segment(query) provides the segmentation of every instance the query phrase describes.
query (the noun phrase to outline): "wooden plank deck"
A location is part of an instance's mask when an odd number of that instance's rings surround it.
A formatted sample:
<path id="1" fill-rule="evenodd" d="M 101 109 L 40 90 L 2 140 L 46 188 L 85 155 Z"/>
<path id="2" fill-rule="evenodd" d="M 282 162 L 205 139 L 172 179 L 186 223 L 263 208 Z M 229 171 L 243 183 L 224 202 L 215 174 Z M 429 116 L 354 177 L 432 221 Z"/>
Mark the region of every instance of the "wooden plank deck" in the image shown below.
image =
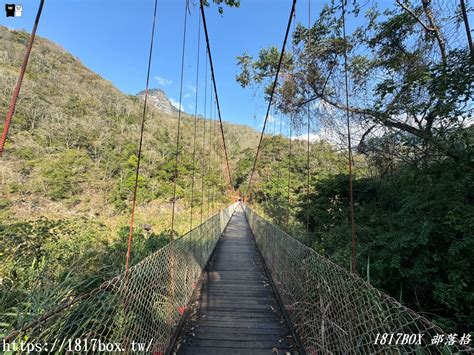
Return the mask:
<path id="1" fill-rule="evenodd" d="M 216 247 L 214 255 L 205 274 L 199 298 L 184 325 L 179 340 L 177 354 L 275 354 L 296 353 L 296 346 L 289 329 L 281 313 L 274 293 L 263 265 L 263 261 L 257 251 L 254 239 L 241 207 L 238 207 Z"/>

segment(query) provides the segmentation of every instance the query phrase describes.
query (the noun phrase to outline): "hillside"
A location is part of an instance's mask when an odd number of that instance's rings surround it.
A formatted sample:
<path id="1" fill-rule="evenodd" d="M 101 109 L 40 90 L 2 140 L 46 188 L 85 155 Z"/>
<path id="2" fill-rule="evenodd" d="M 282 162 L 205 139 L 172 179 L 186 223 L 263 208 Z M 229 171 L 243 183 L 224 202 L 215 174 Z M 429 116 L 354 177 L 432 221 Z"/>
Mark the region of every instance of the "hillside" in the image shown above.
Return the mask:
<path id="1" fill-rule="evenodd" d="M 109 82 L 87 68 L 75 57 L 47 39 L 37 36 L 0 167 L 0 230 L 2 262 L 0 266 L 0 311 L 6 323 L 15 322 L 25 314 L 34 315 L 72 293 L 82 292 L 115 275 L 123 268 L 127 243 L 130 212 L 143 95 L 131 96 L 123 94 Z M 134 244 L 132 250 L 132 264 L 168 243 L 172 235 L 170 229 L 176 137 L 177 112 L 161 90 L 152 90 L 145 130 Z M 217 122 L 199 118 L 197 122 L 195 199 L 194 226 L 199 223 L 202 200 L 204 218 L 229 202 Z M 12 89 L 15 84 L 28 34 L 0 27 L 0 117 L 5 117 Z M 189 230 L 189 211 L 191 196 L 194 118 L 183 113 L 179 174 L 177 190 L 177 218 L 175 228 L 179 234 Z M 225 122 L 224 127 L 233 176 L 237 188 L 247 180 L 260 134 L 249 127 Z M 269 160 L 273 164 L 258 170 L 255 181 L 257 185 L 268 180 L 269 169 L 281 167 L 287 154 L 288 140 L 282 137 L 266 137 L 264 143 L 277 142 L 278 152 L 265 149 L 260 157 L 265 165 Z M 304 144 L 295 142 L 295 153 L 303 162 Z"/>
<path id="2" fill-rule="evenodd" d="M 55 217 L 85 215 L 107 220 L 126 211 L 131 186 L 130 175 L 132 171 L 138 137 L 138 124 L 141 113 L 143 92 L 134 97 L 123 94 L 110 83 L 88 69 L 77 59 L 52 42 L 42 38 L 37 38 L 24 82 L 3 160 L 1 185 L 3 210 L 2 217 L 11 221 L 42 216 Z M 148 219 L 143 222 L 156 224 L 157 211 L 169 209 L 176 134 L 176 110 L 161 90 L 150 90 L 150 109 L 145 131 L 142 191 L 139 197 L 145 216 L 149 213 L 153 214 L 155 221 Z M 2 95 L 0 114 L 4 118 L 12 88 L 16 79 L 27 36 L 24 32 L 11 31 L 4 27 L 0 27 L 0 84 Z M 180 171 L 179 192 L 183 208 L 188 202 L 192 153 L 193 118 L 184 114 L 182 135 L 183 149 L 181 156 L 184 168 Z M 225 123 L 225 130 L 228 137 L 229 150 L 236 155 L 243 149 L 255 147 L 258 141 L 258 133 L 252 129 Z M 198 123 L 198 157 L 207 157 L 202 152 L 203 123 L 209 131 L 210 121 L 200 119 Z M 215 158 L 219 150 L 215 148 L 218 143 L 215 139 L 212 143 L 212 154 Z M 196 174 L 200 176 L 203 161 L 198 161 Z M 213 171 L 210 180 L 216 180 L 219 172 Z M 224 184 L 216 183 L 217 188 L 224 189 Z"/>
<path id="3" fill-rule="evenodd" d="M 143 103 L 140 97 L 125 95 L 107 81 L 87 68 L 75 57 L 47 39 L 37 37 L 33 49 L 0 167 L 0 316 L 5 324 L 12 324 L 26 314 L 33 315 L 54 304 L 67 295 L 83 292 L 123 270 L 128 236 L 128 227 L 140 121 Z M 152 90 L 145 130 L 132 261 L 132 265 L 170 241 L 171 202 L 175 164 L 176 111 L 168 106 L 169 100 L 157 90 Z M 198 118 L 195 206 L 203 202 L 204 218 L 229 202 L 222 167 L 218 160 L 221 155 L 216 122 Z M 5 117 L 11 93 L 16 81 L 28 34 L 0 27 L 0 116 Z M 182 122 L 176 229 L 181 234 L 189 229 L 189 211 L 191 192 L 193 132 L 194 118 L 184 113 Z M 225 123 L 229 148 L 234 154 L 257 145 L 259 133 L 249 128 Z M 200 208 L 195 208 L 194 226 L 200 221 Z M 206 142 L 202 141 L 205 128 Z M 211 128 L 213 140 L 209 140 Z"/>

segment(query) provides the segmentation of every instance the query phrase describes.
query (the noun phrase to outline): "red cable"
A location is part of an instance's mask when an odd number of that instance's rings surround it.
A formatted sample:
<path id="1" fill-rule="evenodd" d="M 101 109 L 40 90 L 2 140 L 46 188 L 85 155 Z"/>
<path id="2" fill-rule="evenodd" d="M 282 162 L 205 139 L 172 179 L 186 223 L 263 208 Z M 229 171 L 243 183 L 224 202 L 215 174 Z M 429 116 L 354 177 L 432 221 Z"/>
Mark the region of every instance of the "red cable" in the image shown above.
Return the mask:
<path id="1" fill-rule="evenodd" d="M 350 116 L 349 111 L 349 94 L 348 71 L 348 61 L 347 48 L 345 45 L 344 50 L 344 60 L 345 92 L 346 114 L 346 120 L 348 139 L 348 151 L 349 157 L 348 161 L 349 183 L 350 211 L 351 225 L 352 249 L 351 253 L 352 257 L 351 270 L 353 273 L 357 273 L 356 246 L 356 236 L 355 213 L 354 205 L 353 186 L 353 175 L 352 162 L 353 156 L 351 142 Z M 343 36 L 345 42 L 346 40 L 346 24 L 345 19 L 346 7 L 346 0 L 342 0 L 342 14 Z"/>
<path id="2" fill-rule="evenodd" d="M 201 15 L 199 15 L 198 29 L 197 50 L 196 76 L 196 83 L 195 104 L 194 121 L 193 144 L 193 152 L 192 175 L 192 187 L 190 215 L 190 230 L 192 229 L 193 223 L 193 214 L 194 200 L 195 178 L 196 168 L 195 164 L 196 156 L 196 143 L 197 123 L 198 107 L 199 85 L 199 79 L 200 57 L 200 49 L 201 27 Z"/>
<path id="3" fill-rule="evenodd" d="M 6 139 L 11 123 L 12 118 L 14 114 L 23 79 L 27 66 L 38 26 L 44 4 L 44 0 L 41 0 L 37 13 L 35 21 L 29 41 L 25 53 L 18 80 L 11 97 L 9 108 L 4 125 L 4 129 L 0 138 L 0 156 L 2 156 Z"/>
<path id="4" fill-rule="evenodd" d="M 227 149 L 225 138 L 222 118 L 221 113 L 216 81 L 214 73 L 214 68 L 212 60 L 212 56 L 211 52 L 206 19 L 203 4 L 203 0 L 200 0 L 200 8 L 202 20 L 206 41 L 207 51 L 209 62 L 213 87 L 215 95 L 216 105 L 220 126 L 221 133 L 223 142 L 224 152 L 226 160 L 226 165 L 228 173 L 229 184 L 231 191 L 234 191 L 234 187 L 228 158 Z"/>
<path id="5" fill-rule="evenodd" d="M 133 236 L 134 223 L 135 213 L 137 194 L 139 173 L 142 150 L 144 129 L 147 103 L 149 87 L 149 80 L 151 68 L 152 56 L 154 40 L 155 26 L 156 22 L 157 4 L 157 0 L 155 0 L 153 20 L 149 52 L 146 85 L 144 103 L 143 107 L 141 125 L 139 146 L 138 150 L 137 163 L 135 175 L 134 188 L 132 205 L 130 225 L 128 244 L 126 259 L 125 269 L 127 274 L 129 267 L 131 253 L 131 247 Z"/>
<path id="6" fill-rule="evenodd" d="M 289 34 L 295 10 L 296 0 L 293 0 L 292 8 L 291 9 L 286 31 L 281 51 L 278 65 L 274 80 L 270 97 L 260 138 L 256 153 L 254 162 L 252 170 L 250 176 L 247 190 L 245 200 L 248 201 L 250 197 L 253 178 L 255 172 L 259 154 L 261 147 L 266 126 L 272 103 L 275 90 L 277 85 L 279 73 L 281 68 L 285 52 L 285 49 Z"/>
<path id="7" fill-rule="evenodd" d="M 187 20 L 189 4 L 189 0 L 185 0 L 185 10 L 184 23 L 182 45 L 181 69 L 180 78 L 180 91 L 178 113 L 177 136 L 176 140 L 175 163 L 175 168 L 173 182 L 174 180 L 173 189 L 172 216 L 171 221 L 171 230 L 174 234 L 175 215 L 176 203 L 177 185 L 177 181 L 179 176 L 179 168 L 180 146 L 181 124 L 182 111 L 183 87 L 184 72 L 185 58 L 186 42 L 187 24 Z"/>

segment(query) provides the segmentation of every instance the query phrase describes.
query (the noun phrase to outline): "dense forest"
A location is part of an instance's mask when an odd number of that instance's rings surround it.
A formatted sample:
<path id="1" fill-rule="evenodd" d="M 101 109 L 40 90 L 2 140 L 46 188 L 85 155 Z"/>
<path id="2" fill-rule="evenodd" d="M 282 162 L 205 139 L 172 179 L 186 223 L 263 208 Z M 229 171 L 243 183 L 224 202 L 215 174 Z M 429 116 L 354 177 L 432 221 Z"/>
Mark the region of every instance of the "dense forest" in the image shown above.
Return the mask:
<path id="1" fill-rule="evenodd" d="M 353 135 L 353 191 L 355 202 L 358 274 L 375 286 L 451 332 L 473 331 L 474 315 L 474 219 L 473 129 L 472 125 L 473 55 L 466 38 L 464 18 L 457 7 L 447 16 L 439 2 L 398 2 L 391 9 L 382 10 L 352 1 L 346 13 L 364 23 L 343 39 L 340 3 L 330 2 L 309 27 L 300 22 L 294 29 L 291 44 L 284 55 L 283 70 L 275 100 L 276 115 L 293 128 L 294 135 L 305 135 L 308 116 L 312 129 L 325 127 L 333 139 L 322 137 L 316 140 L 292 139 L 275 129 L 264 136 L 249 204 L 299 240 L 349 270 L 351 257 L 347 139 L 344 114 L 349 113 Z M 39 37 L 35 43 L 0 170 L 0 310 L 3 332 L 36 316 L 68 297 L 86 292 L 103 281 L 123 271 L 141 113 L 143 102 L 137 97 L 124 94 L 57 45 Z M 235 193 L 227 190 L 223 152 L 216 120 L 183 114 L 177 187 L 177 221 L 175 231 L 170 230 L 176 139 L 176 117 L 149 106 L 145 132 L 132 263 L 136 263 L 232 201 L 231 196 L 245 195 L 259 140 L 259 131 L 225 122 L 224 126 Z M 28 34 L 0 26 L 0 115 L 5 116 Z M 280 52 L 276 46 L 262 49 L 259 53 L 244 53 L 236 59 L 241 70 L 235 79 L 244 87 L 254 86 L 268 95 Z M 347 65 L 351 94 L 348 108 L 344 99 L 345 52 L 348 56 Z M 189 224 L 191 202 L 194 208 L 193 225 Z M 193 176 L 197 187 L 191 201 Z M 193 135 L 195 121 L 197 134 L 195 143 Z M 198 151 L 193 161 L 193 145 Z"/>

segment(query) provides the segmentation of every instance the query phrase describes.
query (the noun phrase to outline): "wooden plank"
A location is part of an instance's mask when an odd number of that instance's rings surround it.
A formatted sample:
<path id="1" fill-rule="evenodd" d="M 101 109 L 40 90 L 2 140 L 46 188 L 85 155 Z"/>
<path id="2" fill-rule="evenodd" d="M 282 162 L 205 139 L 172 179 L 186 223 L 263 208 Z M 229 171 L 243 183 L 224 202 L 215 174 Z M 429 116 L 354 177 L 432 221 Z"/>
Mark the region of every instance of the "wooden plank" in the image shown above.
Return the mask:
<path id="1" fill-rule="evenodd" d="M 215 347 L 192 347 L 184 346 L 178 350 L 178 354 L 189 355 L 250 355 L 268 355 L 273 353 L 267 349 L 259 349 L 237 348 Z"/>
<path id="2" fill-rule="evenodd" d="M 182 333 L 178 342 L 177 354 L 272 354 L 272 349 L 278 349 L 282 354 L 286 351 L 293 353 L 294 341 L 290 336 L 291 332 L 279 311 L 277 302 L 253 239 L 248 225 L 242 211 L 238 210 L 234 214 L 225 232 L 219 241 L 215 251 L 213 260 L 209 263 L 208 270 L 203 279 L 200 295 L 196 308 L 183 327 Z"/>
<path id="3" fill-rule="evenodd" d="M 275 329 L 259 328 L 248 328 L 245 332 L 237 333 L 235 328 L 212 327 L 208 326 L 197 326 L 189 332 L 188 336 L 194 334 L 226 334 L 230 335 L 231 334 L 241 334 L 264 335 L 283 336 L 287 333 L 282 332 L 282 333 L 275 334 Z"/>
<path id="4" fill-rule="evenodd" d="M 246 333 L 242 334 L 228 333 L 224 333 L 212 332 L 210 333 L 195 333 L 194 339 L 220 340 L 246 341 L 257 341 L 261 340 L 266 342 L 270 341 L 274 342 L 274 343 L 286 338 L 286 335 L 265 334 L 252 334 Z"/>
<path id="5" fill-rule="evenodd" d="M 262 313 L 275 311 L 274 310 L 270 308 L 266 309 L 259 308 L 239 307 L 237 305 L 233 307 L 226 306 L 228 307 L 221 306 L 217 306 L 213 307 L 209 306 L 205 308 L 201 307 L 203 313 L 214 310 L 221 311 L 230 311 L 235 313 L 238 312 L 255 312 L 257 311 Z"/>
<path id="6" fill-rule="evenodd" d="M 246 311 L 260 311 L 264 312 L 272 309 L 271 307 L 265 304 L 250 304 L 246 302 L 240 304 L 236 304 L 232 302 L 227 303 L 223 302 L 216 302 L 212 303 L 201 304 L 202 311 L 208 311 L 214 309 L 228 310 L 232 310 L 235 312 L 239 312 L 242 308 Z"/>
<path id="7" fill-rule="evenodd" d="M 211 319 L 213 318 L 218 319 L 226 319 L 227 317 L 233 319 L 259 318 L 273 318 L 277 320 L 281 320 L 276 313 L 270 312 L 264 312 L 266 313 L 258 312 L 240 312 L 236 313 L 231 311 L 219 311 L 214 310 L 207 312 L 200 312 L 197 317 L 207 317 Z"/>
<path id="8" fill-rule="evenodd" d="M 255 320 L 269 322 L 278 322 L 281 320 L 275 315 L 273 315 L 269 314 L 263 317 L 255 317 L 255 314 L 250 315 L 246 317 L 236 317 L 235 315 L 223 316 L 215 316 L 211 315 L 209 316 L 205 314 L 204 315 L 199 317 L 198 319 L 201 320 L 207 320 L 211 322 L 224 322 L 222 323 L 231 322 L 235 322 L 235 324 L 239 324 L 239 322 L 242 322 L 251 320 Z"/>
<path id="9" fill-rule="evenodd" d="M 203 319 L 199 319 L 199 324 L 203 326 L 216 326 L 232 328 L 255 328 L 278 329 L 285 329 L 282 323 L 278 322 L 271 321 L 266 321 L 266 319 L 249 319 L 251 320 L 229 321 L 219 320 L 217 321 L 209 320 Z"/>
<path id="10" fill-rule="evenodd" d="M 185 344 L 188 346 L 192 345 L 194 347 L 213 347 L 234 348 L 267 349 L 269 350 L 275 347 L 281 349 L 285 349 L 289 350 L 291 348 L 287 342 L 283 340 L 280 344 L 280 340 L 272 340 L 268 341 L 264 340 L 258 340 L 254 341 L 250 340 L 228 340 L 196 339 L 192 339 L 189 344 Z"/>
<path id="11" fill-rule="evenodd" d="M 238 295 L 231 295 L 222 297 L 222 296 L 207 295 L 207 296 L 202 298 L 202 304 L 208 303 L 215 305 L 224 304 L 228 304 L 237 306 L 248 305 L 266 305 L 264 306 L 272 305 L 276 305 L 275 300 L 270 297 L 266 295 L 262 295 L 259 297 L 241 297 Z"/>

